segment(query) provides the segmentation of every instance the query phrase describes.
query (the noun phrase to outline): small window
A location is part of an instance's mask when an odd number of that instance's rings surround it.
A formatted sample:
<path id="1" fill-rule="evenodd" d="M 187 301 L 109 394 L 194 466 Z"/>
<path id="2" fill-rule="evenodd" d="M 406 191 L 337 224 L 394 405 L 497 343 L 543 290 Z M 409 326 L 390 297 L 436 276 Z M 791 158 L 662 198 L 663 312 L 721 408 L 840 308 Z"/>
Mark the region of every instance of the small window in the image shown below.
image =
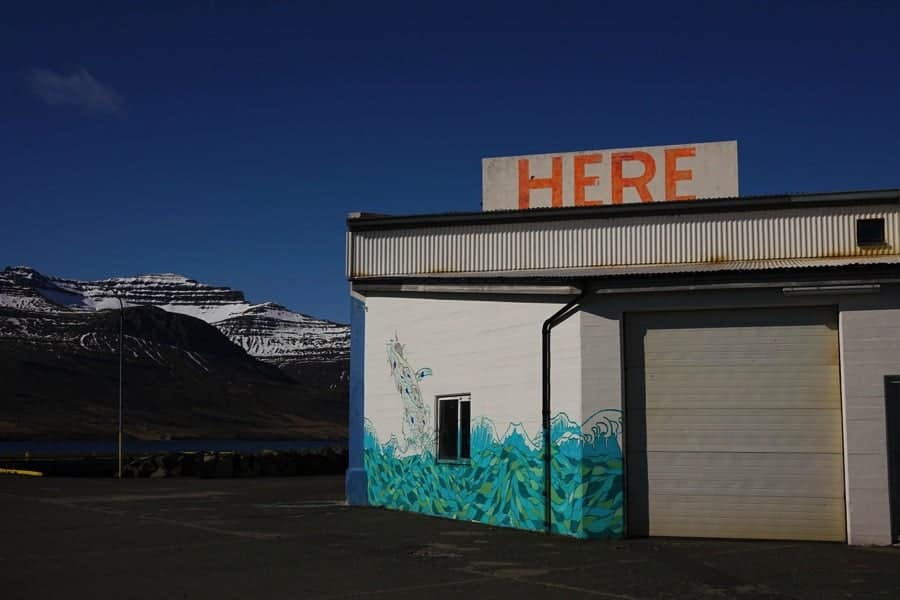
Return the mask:
<path id="1" fill-rule="evenodd" d="M 875 218 L 871 219 L 859 219 L 856 221 L 857 229 L 857 245 L 862 246 L 883 245 L 885 242 L 885 224 L 883 218 Z"/>
<path id="2" fill-rule="evenodd" d="M 471 404 L 469 395 L 459 395 L 457 396 L 438 397 L 438 459 L 452 461 L 470 459 L 470 436 Z"/>

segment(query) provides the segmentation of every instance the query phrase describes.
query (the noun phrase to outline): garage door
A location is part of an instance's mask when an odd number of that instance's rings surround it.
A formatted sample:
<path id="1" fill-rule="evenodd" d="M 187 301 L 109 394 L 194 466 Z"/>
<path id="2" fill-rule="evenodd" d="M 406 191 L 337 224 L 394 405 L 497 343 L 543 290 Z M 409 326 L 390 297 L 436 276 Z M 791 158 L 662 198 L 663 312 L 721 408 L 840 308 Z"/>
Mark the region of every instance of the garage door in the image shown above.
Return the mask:
<path id="1" fill-rule="evenodd" d="M 822 540 L 845 540 L 845 522 L 838 339 L 835 310 L 814 308 L 628 313 L 625 326 L 626 396 L 625 428 L 629 535 Z"/>

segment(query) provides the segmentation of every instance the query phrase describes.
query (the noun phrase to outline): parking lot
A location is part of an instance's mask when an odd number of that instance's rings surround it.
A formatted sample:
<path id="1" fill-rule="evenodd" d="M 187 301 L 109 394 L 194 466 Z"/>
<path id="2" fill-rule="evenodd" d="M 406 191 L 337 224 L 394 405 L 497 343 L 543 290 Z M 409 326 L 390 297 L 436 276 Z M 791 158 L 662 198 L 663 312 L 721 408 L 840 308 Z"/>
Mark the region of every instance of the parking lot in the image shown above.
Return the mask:
<path id="1" fill-rule="evenodd" d="M 862 548 L 836 544 L 659 539 L 583 541 L 376 509 L 344 506 L 342 477 L 129 480 L 0 476 L 0 571 L 3 575 L 3 598 L 277 598 L 320 599 L 359 598 L 535 598 L 588 596 L 606 598 L 900 598 L 900 551 L 896 548 Z"/>

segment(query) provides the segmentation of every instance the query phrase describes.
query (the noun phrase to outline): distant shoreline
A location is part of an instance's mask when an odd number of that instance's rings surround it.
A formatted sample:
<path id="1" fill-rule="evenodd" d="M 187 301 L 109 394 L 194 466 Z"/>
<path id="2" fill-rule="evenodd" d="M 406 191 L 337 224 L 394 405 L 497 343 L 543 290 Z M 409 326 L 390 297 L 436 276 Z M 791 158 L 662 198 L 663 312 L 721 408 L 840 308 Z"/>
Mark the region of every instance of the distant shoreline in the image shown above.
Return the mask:
<path id="1" fill-rule="evenodd" d="M 145 454 L 203 452 L 234 452 L 248 454 L 257 454 L 267 450 L 282 452 L 327 448 L 347 448 L 347 439 L 197 439 L 188 439 L 150 440 L 126 439 L 124 444 L 126 455 L 132 456 Z M 0 440 L 0 458 L 22 459 L 28 456 L 32 458 L 53 458 L 60 459 L 84 457 L 96 458 L 115 457 L 117 450 L 115 439 L 66 440 Z"/>
<path id="2" fill-rule="evenodd" d="M 217 478 L 341 474 L 347 469 L 348 449 L 331 444 L 313 447 L 282 449 L 258 447 L 241 450 L 195 450 L 184 451 L 160 450 L 145 452 L 127 449 L 123 464 L 125 477 L 151 478 L 188 477 Z M 1 476 L 11 475 L 10 471 L 28 471 L 45 476 L 106 477 L 115 476 L 118 466 L 116 455 L 50 455 L 8 456 L 0 457 L 0 467 L 8 471 Z"/>

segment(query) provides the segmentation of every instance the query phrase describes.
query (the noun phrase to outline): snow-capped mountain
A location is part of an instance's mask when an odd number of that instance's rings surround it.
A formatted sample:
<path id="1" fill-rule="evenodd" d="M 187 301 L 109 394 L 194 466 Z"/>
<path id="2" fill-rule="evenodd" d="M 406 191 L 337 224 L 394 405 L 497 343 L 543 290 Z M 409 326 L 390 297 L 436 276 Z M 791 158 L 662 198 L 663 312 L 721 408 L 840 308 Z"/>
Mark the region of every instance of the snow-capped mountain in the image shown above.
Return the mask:
<path id="1" fill-rule="evenodd" d="M 162 437 L 337 439 L 346 435 L 349 331 L 346 326 L 294 312 L 274 303 L 249 303 L 241 291 L 201 283 L 173 273 L 84 281 L 47 276 L 25 266 L 0 270 L 0 439 L 33 439 L 46 436 L 67 439 L 105 437 L 115 428 L 119 375 L 119 318 L 124 318 L 125 397 L 128 408 L 126 435 L 151 439 Z M 121 314 L 107 309 L 118 309 L 121 301 L 125 309 Z"/>
<path id="2" fill-rule="evenodd" d="M 87 312 L 119 308 L 119 299 L 127 306 L 147 305 L 198 318 L 214 326 L 253 357 L 282 366 L 324 362 L 345 361 L 349 354 L 349 328 L 344 325 L 302 314 L 270 302 L 255 304 L 248 302 L 241 291 L 202 283 L 177 274 L 153 274 L 85 281 L 46 276 L 29 267 L 9 267 L 0 273 L 0 306 L 31 312 L 48 313 Z"/>
<path id="3" fill-rule="evenodd" d="M 348 327 L 301 314 L 274 303 L 264 303 L 249 306 L 242 311 L 212 323 L 231 340 L 245 349 L 249 354 L 258 358 L 277 363 L 305 360 L 310 361 L 327 361 L 347 359 L 349 350 L 349 331 Z"/>

